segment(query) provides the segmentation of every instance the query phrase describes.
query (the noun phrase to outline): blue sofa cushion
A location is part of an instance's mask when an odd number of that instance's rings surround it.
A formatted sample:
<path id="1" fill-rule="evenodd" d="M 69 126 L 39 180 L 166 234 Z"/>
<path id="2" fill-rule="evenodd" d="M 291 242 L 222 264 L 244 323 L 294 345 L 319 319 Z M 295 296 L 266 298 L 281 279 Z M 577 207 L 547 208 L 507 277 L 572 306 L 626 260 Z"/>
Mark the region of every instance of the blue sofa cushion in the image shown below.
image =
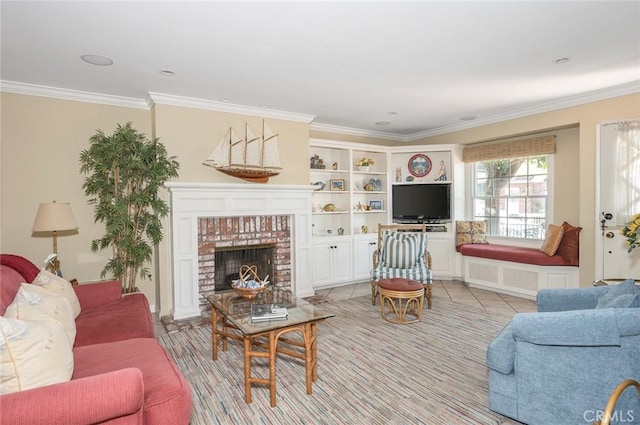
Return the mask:
<path id="1" fill-rule="evenodd" d="M 630 305 L 639 301 L 634 301 L 633 297 L 628 297 L 618 298 L 627 295 L 637 295 L 639 292 L 633 279 L 628 279 L 617 285 L 611 285 L 608 289 L 607 293 L 600 297 L 596 306 L 596 308 L 615 308 L 634 307 L 638 305 Z"/>
<path id="2" fill-rule="evenodd" d="M 636 308 L 640 307 L 640 294 L 624 294 L 613 298 L 609 297 L 602 297 L 598 302 L 596 309 L 611 308 Z"/>
<path id="3" fill-rule="evenodd" d="M 614 309 L 605 309 L 591 310 L 575 310 L 562 312 L 534 313 L 520 313 L 515 315 L 512 320 L 513 337 L 517 341 L 521 341 L 538 345 L 561 346 L 579 346 L 583 347 L 596 346 L 620 346 L 620 335 Z M 587 322 L 590 326 L 584 326 Z"/>

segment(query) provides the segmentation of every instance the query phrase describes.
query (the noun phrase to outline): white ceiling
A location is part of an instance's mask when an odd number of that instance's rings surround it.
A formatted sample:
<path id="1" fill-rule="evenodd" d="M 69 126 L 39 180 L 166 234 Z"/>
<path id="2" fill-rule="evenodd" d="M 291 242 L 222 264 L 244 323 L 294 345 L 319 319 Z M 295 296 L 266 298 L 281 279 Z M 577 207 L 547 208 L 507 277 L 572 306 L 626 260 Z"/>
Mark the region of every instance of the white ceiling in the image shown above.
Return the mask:
<path id="1" fill-rule="evenodd" d="M 640 1 L 492 2 L 332 2 L 214 1 L 78 2 L 17 2 L 1 1 L 1 78 L 5 88 L 9 81 L 142 99 L 151 92 L 260 108 L 315 116 L 312 128 L 325 129 L 337 126 L 346 131 L 388 132 L 391 139 L 406 140 L 461 126 L 471 126 L 613 95 L 640 92 Z M 106 56 L 115 62 L 109 67 L 90 66 L 79 58 L 85 53 Z M 554 60 L 568 56 L 571 61 L 558 65 Z M 464 116 L 477 116 L 476 121 L 460 121 Z M 175 71 L 172 77 L 161 75 L 161 70 Z M 375 125 L 379 121 L 391 121 L 389 125 Z"/>

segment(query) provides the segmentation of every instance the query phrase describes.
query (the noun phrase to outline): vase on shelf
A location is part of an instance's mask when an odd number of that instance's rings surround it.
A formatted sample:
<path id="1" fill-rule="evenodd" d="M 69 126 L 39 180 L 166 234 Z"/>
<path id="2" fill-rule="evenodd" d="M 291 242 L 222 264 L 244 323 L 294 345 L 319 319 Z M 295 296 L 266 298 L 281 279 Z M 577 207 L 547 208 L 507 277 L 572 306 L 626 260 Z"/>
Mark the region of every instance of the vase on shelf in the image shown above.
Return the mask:
<path id="1" fill-rule="evenodd" d="M 370 166 L 357 166 L 357 171 L 369 172 L 368 171 L 370 170 Z"/>

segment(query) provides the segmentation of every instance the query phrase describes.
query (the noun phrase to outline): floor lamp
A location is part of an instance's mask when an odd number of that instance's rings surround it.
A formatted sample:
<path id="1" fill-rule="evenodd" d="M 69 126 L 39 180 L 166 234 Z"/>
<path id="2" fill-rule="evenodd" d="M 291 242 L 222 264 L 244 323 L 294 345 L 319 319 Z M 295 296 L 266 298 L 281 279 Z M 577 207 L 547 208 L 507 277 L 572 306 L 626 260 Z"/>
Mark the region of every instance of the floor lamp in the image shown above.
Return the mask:
<path id="1" fill-rule="evenodd" d="M 51 203 L 40 203 L 32 229 L 33 232 L 53 232 L 53 255 L 46 258 L 45 265 L 50 271 L 61 276 L 60 263 L 57 257 L 57 232 L 75 230 L 78 228 L 69 203 L 58 203 L 54 201 Z"/>

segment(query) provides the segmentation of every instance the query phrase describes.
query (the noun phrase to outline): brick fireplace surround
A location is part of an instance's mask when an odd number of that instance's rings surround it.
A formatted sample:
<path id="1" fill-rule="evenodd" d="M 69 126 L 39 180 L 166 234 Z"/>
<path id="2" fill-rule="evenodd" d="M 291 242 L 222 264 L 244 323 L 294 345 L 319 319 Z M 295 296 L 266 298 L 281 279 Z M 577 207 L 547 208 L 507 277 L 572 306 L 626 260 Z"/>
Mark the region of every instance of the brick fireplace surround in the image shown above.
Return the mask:
<path id="1" fill-rule="evenodd" d="M 278 286 L 289 286 L 297 297 L 313 296 L 311 252 L 311 196 L 314 186 L 235 183 L 231 184 L 213 183 L 192 183 L 170 182 L 165 185 L 169 190 L 171 215 L 171 259 L 172 313 L 176 320 L 200 315 L 200 290 L 210 290 L 209 283 L 200 283 L 201 268 L 199 250 L 215 249 L 215 243 L 232 244 L 248 244 L 259 239 L 271 240 L 273 236 L 287 238 L 277 231 L 284 225 L 289 228 L 289 258 L 282 252 L 286 247 L 285 240 L 280 243 L 281 250 L 276 252 L 276 256 L 280 256 L 283 263 L 287 260 L 289 265 L 278 264 L 285 277 L 289 266 L 289 281 L 279 280 Z M 213 234 L 206 233 L 211 224 Z M 216 235 L 216 223 L 220 226 Z M 266 227 L 270 220 L 271 228 Z M 208 236 L 203 236 L 203 229 Z M 213 247 L 206 242 L 213 243 Z"/>

